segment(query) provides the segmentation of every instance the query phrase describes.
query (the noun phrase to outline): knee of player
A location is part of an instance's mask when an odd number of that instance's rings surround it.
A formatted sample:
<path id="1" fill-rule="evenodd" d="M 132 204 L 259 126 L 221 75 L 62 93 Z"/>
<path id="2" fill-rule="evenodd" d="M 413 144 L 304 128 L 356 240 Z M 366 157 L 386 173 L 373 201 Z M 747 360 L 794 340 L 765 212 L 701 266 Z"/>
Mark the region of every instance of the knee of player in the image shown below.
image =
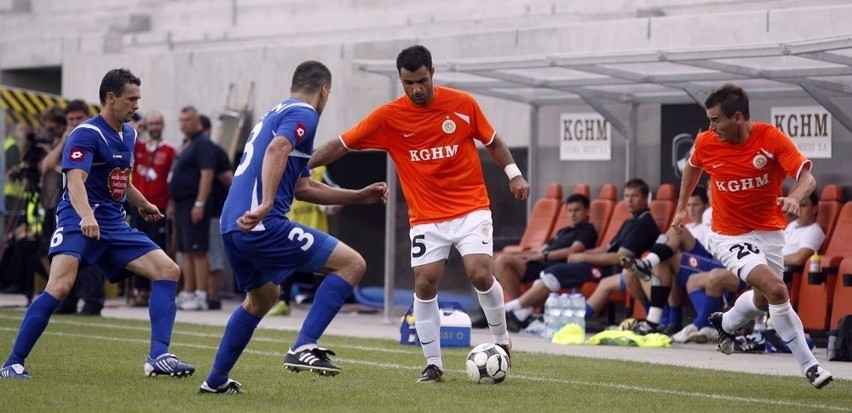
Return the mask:
<path id="1" fill-rule="evenodd" d="M 763 289 L 763 291 L 767 298 L 770 303 L 776 303 L 788 301 L 789 297 L 787 286 L 779 278 L 778 281 L 771 281 L 766 283 Z"/>
<path id="2" fill-rule="evenodd" d="M 64 277 L 50 280 L 45 288 L 52 296 L 60 301 L 67 297 L 69 293 L 73 286 L 75 279 L 74 277 Z"/>
<path id="3" fill-rule="evenodd" d="M 157 275 L 159 275 L 161 279 L 172 281 L 177 281 L 180 277 L 180 269 L 176 263 L 171 260 L 167 260 L 169 261 L 163 263 Z M 156 274 L 154 278 L 156 280 Z"/>
<path id="4" fill-rule="evenodd" d="M 348 255 L 345 260 L 345 265 L 341 266 L 341 268 L 334 270 L 342 276 L 344 275 L 356 282 L 362 277 L 366 270 L 366 263 L 363 257 L 357 253 L 353 253 Z"/>

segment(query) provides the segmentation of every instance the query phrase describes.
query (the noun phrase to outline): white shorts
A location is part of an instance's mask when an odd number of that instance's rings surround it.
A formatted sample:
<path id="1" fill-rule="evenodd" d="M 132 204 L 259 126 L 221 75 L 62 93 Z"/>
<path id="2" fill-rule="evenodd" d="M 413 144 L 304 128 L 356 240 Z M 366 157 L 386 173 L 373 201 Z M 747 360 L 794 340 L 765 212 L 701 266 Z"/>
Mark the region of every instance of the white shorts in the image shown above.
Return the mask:
<path id="1" fill-rule="evenodd" d="M 416 267 L 449 258 L 450 247 L 454 246 L 462 256 L 470 254 L 484 254 L 493 255 L 492 228 L 491 210 L 478 210 L 461 217 L 445 222 L 416 225 L 410 229 L 411 251 L 411 266 Z"/>
<path id="2" fill-rule="evenodd" d="M 713 254 L 728 270 L 732 272 L 745 282 L 748 273 L 760 264 L 766 264 L 781 278 L 784 270 L 782 250 L 784 243 L 783 231 L 777 231 L 754 231 L 749 233 L 733 236 L 717 234 L 711 231 L 708 237 L 709 248 Z"/>

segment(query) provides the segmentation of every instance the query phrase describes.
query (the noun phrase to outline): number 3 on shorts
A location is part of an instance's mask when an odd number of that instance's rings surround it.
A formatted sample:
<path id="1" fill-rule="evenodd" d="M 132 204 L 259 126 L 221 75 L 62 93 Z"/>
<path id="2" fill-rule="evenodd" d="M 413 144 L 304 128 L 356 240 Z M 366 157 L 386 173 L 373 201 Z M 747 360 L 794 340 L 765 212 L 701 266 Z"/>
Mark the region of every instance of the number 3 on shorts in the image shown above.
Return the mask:
<path id="1" fill-rule="evenodd" d="M 63 236 L 62 231 L 63 231 L 63 227 L 58 227 L 54 232 L 51 239 L 50 246 L 51 247 L 55 247 L 61 244 L 63 240 Z"/>

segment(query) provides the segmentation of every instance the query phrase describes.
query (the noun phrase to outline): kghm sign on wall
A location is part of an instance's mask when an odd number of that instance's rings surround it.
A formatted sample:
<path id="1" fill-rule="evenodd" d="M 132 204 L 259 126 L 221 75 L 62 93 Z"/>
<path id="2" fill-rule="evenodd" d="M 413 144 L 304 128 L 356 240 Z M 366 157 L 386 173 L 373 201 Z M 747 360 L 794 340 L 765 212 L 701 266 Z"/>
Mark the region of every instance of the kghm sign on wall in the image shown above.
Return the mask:
<path id="1" fill-rule="evenodd" d="M 596 113 L 567 113 L 561 115 L 560 140 L 560 160 L 611 160 L 611 125 L 604 117 Z"/>
<path id="2" fill-rule="evenodd" d="M 790 137 L 802 153 L 807 157 L 812 159 L 819 158 L 832 158 L 831 128 L 832 124 L 832 116 L 826 109 L 820 106 L 802 106 L 800 107 L 772 107 L 771 112 L 771 117 L 773 124 Z"/>

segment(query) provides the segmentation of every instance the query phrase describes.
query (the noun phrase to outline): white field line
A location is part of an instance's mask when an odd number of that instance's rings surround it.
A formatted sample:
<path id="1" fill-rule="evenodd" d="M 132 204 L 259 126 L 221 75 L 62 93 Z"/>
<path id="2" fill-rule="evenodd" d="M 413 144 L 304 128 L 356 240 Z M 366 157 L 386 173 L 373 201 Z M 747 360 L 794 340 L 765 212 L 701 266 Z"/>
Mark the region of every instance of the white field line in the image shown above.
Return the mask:
<path id="1" fill-rule="evenodd" d="M 580 386 L 644 392 L 666 396 L 698 398 L 716 400 L 767 405 L 798 409 L 816 409 L 834 411 L 852 411 L 852 408 L 821 404 L 801 403 L 764 398 L 752 397 L 741 397 L 715 393 L 692 392 L 614 383 L 559 379 L 557 378 L 512 374 L 512 380 L 520 380 L 557 383 Z M 63 337 L 143 344 L 149 344 L 149 340 L 82 334 L 55 332 L 46 330 L 44 334 Z M 84 327 L 103 328 L 148 332 L 148 328 L 113 324 L 90 323 L 68 320 L 51 320 L 51 323 L 72 325 Z M 411 369 L 411 365 L 403 365 L 392 363 L 382 363 L 359 359 L 337 358 L 341 362 L 386 369 Z M 215 351 L 218 347 L 187 342 L 173 341 L 172 346 L 177 347 L 188 347 Z M 283 358 L 286 353 L 246 349 L 243 353 Z M 391 350 L 377 347 L 357 346 L 349 346 L 348 348 L 378 352 L 413 352 L 404 350 Z M 175 331 L 175 335 L 211 338 L 220 338 L 220 335 L 201 333 Z M 0 327 L 0 331 L 15 333 L 17 328 Z M 264 342 L 278 342 L 277 340 L 258 338 L 252 340 Z M 0 315 L 0 319 L 15 320 L 20 318 Z M 467 373 L 460 369 L 452 369 L 454 373 L 463 375 Z M 347 347 L 344 345 L 336 345 L 336 347 Z"/>

